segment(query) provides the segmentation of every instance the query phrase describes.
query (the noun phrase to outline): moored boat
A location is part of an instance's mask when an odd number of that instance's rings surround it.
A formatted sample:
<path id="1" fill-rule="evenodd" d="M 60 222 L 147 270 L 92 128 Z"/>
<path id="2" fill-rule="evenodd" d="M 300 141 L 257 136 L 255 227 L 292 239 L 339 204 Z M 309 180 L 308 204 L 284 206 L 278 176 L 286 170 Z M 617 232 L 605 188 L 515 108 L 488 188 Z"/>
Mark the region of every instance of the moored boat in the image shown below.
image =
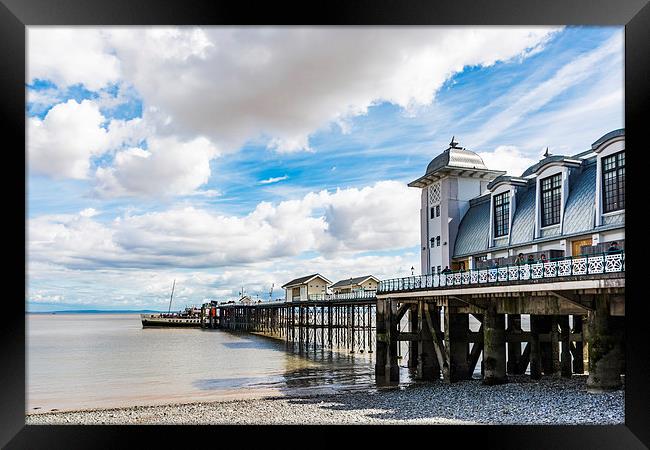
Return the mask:
<path id="1" fill-rule="evenodd" d="M 171 293 L 168 313 L 150 314 L 140 314 L 143 328 L 152 327 L 177 327 L 181 328 L 188 327 L 201 327 L 201 318 L 200 309 L 193 307 L 187 308 L 183 311 L 171 313 L 171 308 L 175 285 L 175 279 L 174 281 Z"/>
<path id="2" fill-rule="evenodd" d="M 201 328 L 201 323 L 200 314 L 194 314 L 192 308 L 188 308 L 182 313 L 175 313 L 145 314 L 141 314 L 141 319 L 143 328 L 152 327 L 194 327 Z"/>

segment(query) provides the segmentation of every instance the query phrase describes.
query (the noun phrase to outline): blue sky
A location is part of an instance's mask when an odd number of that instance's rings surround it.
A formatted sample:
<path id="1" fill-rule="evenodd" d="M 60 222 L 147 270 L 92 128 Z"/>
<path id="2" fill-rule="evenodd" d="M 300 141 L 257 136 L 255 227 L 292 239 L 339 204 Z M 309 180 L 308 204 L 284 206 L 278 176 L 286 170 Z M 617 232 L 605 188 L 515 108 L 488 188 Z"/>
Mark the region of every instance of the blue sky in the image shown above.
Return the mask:
<path id="1" fill-rule="evenodd" d="M 429 161 L 446 148 L 453 134 L 463 146 L 480 154 L 488 165 L 517 175 L 539 159 L 547 145 L 554 154 L 578 154 L 607 131 L 623 127 L 623 28 L 571 27 L 556 29 L 422 29 L 406 32 L 381 28 L 357 31 L 269 29 L 63 29 L 30 27 L 26 114 L 28 118 L 28 279 L 27 306 L 29 310 L 161 308 L 176 277 L 179 303 L 188 305 L 237 295 L 243 283 L 249 293 L 267 296 L 272 283 L 275 297 L 283 295 L 278 287 L 289 279 L 317 271 L 333 280 L 370 273 L 381 277 L 400 276 L 418 264 L 418 192 L 404 185 L 422 174 Z"/>

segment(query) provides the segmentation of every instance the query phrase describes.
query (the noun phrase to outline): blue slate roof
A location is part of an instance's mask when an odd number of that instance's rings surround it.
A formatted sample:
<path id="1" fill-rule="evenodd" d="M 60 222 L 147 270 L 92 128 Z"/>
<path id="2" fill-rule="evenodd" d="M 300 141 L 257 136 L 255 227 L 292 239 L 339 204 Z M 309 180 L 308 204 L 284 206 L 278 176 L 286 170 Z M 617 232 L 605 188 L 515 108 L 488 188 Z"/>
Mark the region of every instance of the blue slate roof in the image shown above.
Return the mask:
<path id="1" fill-rule="evenodd" d="M 486 200 L 472 204 L 460 222 L 454 248 L 454 255 L 458 255 L 486 251 L 488 246 L 490 211 L 490 196 L 485 196 Z"/>
<path id="2" fill-rule="evenodd" d="M 563 234 L 568 234 L 591 230 L 594 226 L 595 212 L 596 164 L 585 167 L 582 173 L 576 176 L 570 186 L 570 190 L 567 202 L 565 206 Z"/>
<path id="3" fill-rule="evenodd" d="M 534 236 L 535 210 L 535 187 L 531 186 L 526 191 L 518 190 L 516 194 L 516 206 L 511 229 L 511 245 L 523 243 L 533 240 Z"/>

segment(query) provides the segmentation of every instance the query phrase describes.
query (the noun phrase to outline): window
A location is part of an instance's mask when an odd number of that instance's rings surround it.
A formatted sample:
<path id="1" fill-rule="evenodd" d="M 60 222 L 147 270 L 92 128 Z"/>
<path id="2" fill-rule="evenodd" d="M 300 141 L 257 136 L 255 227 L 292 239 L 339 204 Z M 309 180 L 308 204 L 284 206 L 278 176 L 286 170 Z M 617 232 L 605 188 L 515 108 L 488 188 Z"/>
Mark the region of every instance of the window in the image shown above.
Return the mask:
<path id="1" fill-rule="evenodd" d="M 430 240 L 430 246 L 433 247 L 434 247 L 435 243 L 435 238 L 432 237 Z"/>
<path id="2" fill-rule="evenodd" d="M 602 162 L 603 167 L 602 171 L 603 175 L 603 208 L 605 213 L 623 209 L 625 208 L 625 153 L 623 151 L 604 158 L 603 157 Z"/>
<path id="3" fill-rule="evenodd" d="M 435 209 L 436 208 L 432 207 L 430 209 L 430 217 L 432 220 L 435 216 Z"/>
<path id="4" fill-rule="evenodd" d="M 507 235 L 509 231 L 509 192 L 505 192 L 494 196 L 494 223 L 495 237 L 499 237 Z"/>
<path id="5" fill-rule="evenodd" d="M 440 215 L 440 206 L 438 205 L 435 207 L 436 211 L 436 217 L 439 217 Z"/>
<path id="6" fill-rule="evenodd" d="M 440 246 L 440 236 L 437 236 L 436 239 L 436 246 Z"/>
<path id="7" fill-rule="evenodd" d="M 441 271 L 441 266 L 437 266 L 437 273 L 439 274 Z"/>
<path id="8" fill-rule="evenodd" d="M 542 179 L 541 182 L 541 219 L 542 227 L 558 224 L 560 221 L 561 195 L 561 181 L 562 175 L 561 173 Z"/>

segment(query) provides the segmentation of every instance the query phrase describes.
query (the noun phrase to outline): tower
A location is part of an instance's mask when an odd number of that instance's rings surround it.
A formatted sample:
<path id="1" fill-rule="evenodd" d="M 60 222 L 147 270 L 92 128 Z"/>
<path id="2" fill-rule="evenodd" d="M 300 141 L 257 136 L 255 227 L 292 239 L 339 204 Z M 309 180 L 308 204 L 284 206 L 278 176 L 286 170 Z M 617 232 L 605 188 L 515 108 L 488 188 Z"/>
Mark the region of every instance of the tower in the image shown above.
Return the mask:
<path id="1" fill-rule="evenodd" d="M 452 138 L 448 148 L 438 155 L 428 164 L 425 175 L 411 182 L 407 186 L 421 188 L 421 207 L 420 214 L 421 236 L 421 274 L 430 274 L 451 266 L 451 258 L 458 228 L 460 221 L 469 208 L 469 200 L 479 196 L 486 191 L 487 183 L 506 172 L 488 169 L 479 155 L 462 147 Z"/>

